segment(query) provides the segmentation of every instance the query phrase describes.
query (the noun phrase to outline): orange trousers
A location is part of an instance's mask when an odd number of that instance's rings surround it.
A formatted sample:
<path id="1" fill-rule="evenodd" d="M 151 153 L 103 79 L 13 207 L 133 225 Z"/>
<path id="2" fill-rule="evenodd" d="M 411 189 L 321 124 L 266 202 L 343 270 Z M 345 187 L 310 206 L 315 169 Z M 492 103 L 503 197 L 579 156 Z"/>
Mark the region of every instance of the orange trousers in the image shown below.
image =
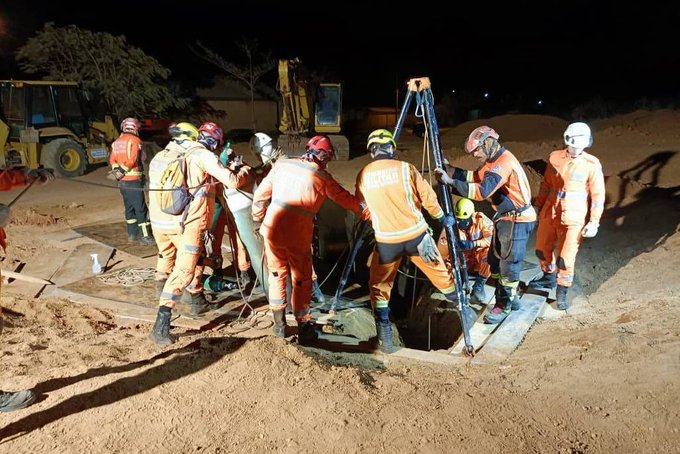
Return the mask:
<path id="1" fill-rule="evenodd" d="M 312 252 L 308 241 L 293 241 L 287 244 L 275 243 L 264 237 L 265 255 L 269 271 L 268 281 L 269 285 L 269 305 L 272 310 L 284 310 L 286 306 L 287 296 L 286 284 L 289 276 L 291 281 L 291 291 L 290 300 L 294 316 L 299 323 L 304 323 L 311 318 L 309 307 L 312 291 Z"/>
<path id="2" fill-rule="evenodd" d="M 391 293 L 401 260 L 405 256 L 409 257 L 413 262 L 426 276 L 436 288 L 450 300 L 457 300 L 455 293 L 456 289 L 453 279 L 441 255 L 437 262 L 424 262 L 417 252 L 417 246 L 424 234 L 414 239 L 402 243 L 390 244 L 377 242 L 372 254 L 369 279 L 370 297 L 373 309 L 384 308 L 388 307 Z"/>
<path id="3" fill-rule="evenodd" d="M 562 286 L 569 287 L 573 284 L 576 257 L 582 238 L 581 234 L 584 226 L 582 224 L 576 225 L 562 225 L 559 220 L 548 218 L 541 218 L 537 230 L 537 237 L 535 247 L 535 251 L 540 263 L 543 272 L 552 273 L 557 269 L 557 283 Z M 557 253 L 555 256 L 555 245 Z"/>
<path id="4" fill-rule="evenodd" d="M 465 257 L 467 270 L 471 273 L 475 273 L 479 276 L 485 278 L 489 278 L 491 274 L 490 266 L 487 259 L 489 251 L 489 246 L 485 247 L 481 247 L 471 250 L 463 252 Z M 446 262 L 447 268 L 451 269 L 451 261 L 448 246 L 448 242 L 445 230 L 442 230 L 437 246 L 440 253 Z"/>
<path id="5" fill-rule="evenodd" d="M 186 230 L 181 234 L 170 234 L 154 233 L 159 252 L 156 270 L 156 280 L 162 280 L 167 279 L 160 296 L 159 305 L 173 308 L 180 299 L 185 288 L 191 293 L 200 293 L 203 287 L 202 276 L 204 268 L 201 258 L 203 250 L 203 233 L 195 230 Z"/>

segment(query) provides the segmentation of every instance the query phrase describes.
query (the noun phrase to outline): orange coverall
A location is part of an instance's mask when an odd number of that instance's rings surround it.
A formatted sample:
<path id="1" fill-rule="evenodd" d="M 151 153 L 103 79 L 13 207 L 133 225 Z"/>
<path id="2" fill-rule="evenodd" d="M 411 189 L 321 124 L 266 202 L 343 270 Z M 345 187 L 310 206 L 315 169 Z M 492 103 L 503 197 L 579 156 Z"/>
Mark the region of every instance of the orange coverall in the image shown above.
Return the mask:
<path id="1" fill-rule="evenodd" d="M 143 189 L 144 185 L 142 164 L 146 158 L 142 149 L 142 141 L 138 136 L 128 133 L 123 133 L 112 143 L 110 161 L 112 168 L 120 167 L 126 173 L 118 182 L 124 203 L 127 232 L 130 237 L 138 237 L 140 230 L 143 237 L 150 237 L 151 235 L 148 210 Z"/>
<path id="2" fill-rule="evenodd" d="M 482 212 L 475 212 L 472 216 L 472 221 L 470 227 L 466 230 L 459 228 L 459 232 L 461 240 L 466 240 L 473 241 L 475 245 L 475 249 L 463 251 L 466 262 L 466 265 L 469 272 L 476 273 L 483 278 L 487 278 L 491 275 L 490 266 L 487 258 L 494 229 L 492 221 Z M 446 231 L 442 230 L 438 243 L 438 248 L 449 268 L 450 266 L 450 259 Z"/>
<path id="3" fill-rule="evenodd" d="M 394 280 L 403 256 L 407 254 L 414 263 L 442 293 L 453 298 L 455 294 L 455 284 L 442 258 L 436 262 L 424 262 L 417 252 L 417 245 L 429 229 L 421 210 L 423 206 L 434 219 L 441 219 L 444 215 L 434 191 L 412 164 L 394 159 L 384 158 L 377 158 L 358 173 L 356 181 L 356 195 L 365 201 L 371 214 L 371 221 L 375 233 L 376 245 L 372 254 L 369 279 L 371 303 L 374 309 L 388 308 Z"/>
<path id="4" fill-rule="evenodd" d="M 575 158 L 570 157 L 566 148 L 551 153 L 542 184 L 534 204 L 540 212 L 536 244 L 536 253 L 544 273 L 554 273 L 557 266 L 557 284 L 569 288 L 573 281 L 576 256 L 582 238 L 581 234 L 586 221 L 599 223 L 603 212 L 605 200 L 605 191 L 604 178 L 601 165 L 598 159 L 589 153 L 583 152 Z M 553 252 L 557 242 L 557 259 Z"/>
<path id="5" fill-rule="evenodd" d="M 188 207 L 182 230 L 182 215 L 171 215 L 161 211 L 156 197 L 150 196 L 149 206 L 153 232 L 159 251 L 155 279 L 161 281 L 167 279 L 159 300 L 159 306 L 167 306 L 173 308 L 180 299 L 184 289 L 191 293 L 200 293 L 203 287 L 202 278 L 204 266 L 199 260 L 203 252 L 204 234 L 210 228 L 215 205 L 215 185 L 211 175 L 224 185 L 232 185 L 234 179 L 244 178 L 242 174 L 234 175 L 219 162 L 217 155 L 196 142 L 187 141 L 180 144 L 172 140 L 166 148 L 179 147 L 185 151 L 188 178 L 187 183 L 194 197 Z M 152 159 L 149 170 L 151 190 L 159 188 L 160 177 L 169 161 L 164 155 L 164 151 L 160 151 Z"/>
<path id="6" fill-rule="evenodd" d="M 255 190 L 252 208 L 252 217 L 255 222 L 262 222 L 261 233 L 264 239 L 265 254 L 269 271 L 269 303 L 272 310 L 284 310 L 286 305 L 286 280 L 290 272 L 292 283 L 291 303 L 296 320 L 300 323 L 306 322 L 311 318 L 309 307 L 312 289 L 312 260 L 311 245 L 313 233 L 313 220 L 327 196 L 346 209 L 360 214 L 362 210 L 359 200 L 342 187 L 330 174 L 316 163 L 297 158 L 278 160 L 269 173 Z"/>

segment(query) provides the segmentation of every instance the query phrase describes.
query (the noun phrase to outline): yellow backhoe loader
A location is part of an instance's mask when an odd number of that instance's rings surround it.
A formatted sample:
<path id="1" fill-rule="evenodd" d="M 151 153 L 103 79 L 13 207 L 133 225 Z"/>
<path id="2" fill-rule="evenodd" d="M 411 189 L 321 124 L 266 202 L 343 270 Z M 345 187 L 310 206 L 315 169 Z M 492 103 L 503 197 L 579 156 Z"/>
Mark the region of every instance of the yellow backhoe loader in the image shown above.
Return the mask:
<path id="1" fill-rule="evenodd" d="M 316 134 L 326 134 L 330 139 L 334 147 L 337 159 L 344 160 L 349 159 L 349 141 L 345 136 L 340 134 L 342 126 L 342 88 L 340 83 L 327 83 L 313 84 L 308 80 L 298 59 L 289 60 L 281 59 L 278 64 L 279 78 L 279 90 L 282 97 L 283 107 L 279 130 L 282 134 L 278 137 L 278 145 L 289 155 L 298 155 L 303 152 L 307 141 L 310 136 Z"/>
<path id="2" fill-rule="evenodd" d="M 110 143 L 118 136 L 118 131 L 110 116 L 97 114 L 91 106 L 84 91 L 74 82 L 0 80 L 0 168 L 22 167 L 35 168 L 41 165 L 53 169 L 62 176 L 73 177 L 82 175 L 89 165 L 108 161 Z"/>

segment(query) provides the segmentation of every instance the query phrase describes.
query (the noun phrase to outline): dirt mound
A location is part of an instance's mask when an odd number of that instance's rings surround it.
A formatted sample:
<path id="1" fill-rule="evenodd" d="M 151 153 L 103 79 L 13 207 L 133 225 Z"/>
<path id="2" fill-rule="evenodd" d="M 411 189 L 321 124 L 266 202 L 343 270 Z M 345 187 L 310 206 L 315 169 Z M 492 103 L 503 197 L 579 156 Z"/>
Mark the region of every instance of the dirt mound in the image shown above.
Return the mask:
<path id="1" fill-rule="evenodd" d="M 502 142 L 513 142 L 522 141 L 529 142 L 546 140 L 551 141 L 561 137 L 569 122 L 557 117 L 540 115 L 528 115 L 503 115 L 486 119 L 470 121 L 458 125 L 447 132 L 448 135 L 467 137 L 474 128 L 482 125 L 486 125 L 495 129 L 498 133 Z"/>
<path id="2" fill-rule="evenodd" d="M 11 224 L 18 225 L 48 226 L 66 222 L 64 217 L 57 217 L 50 213 L 40 212 L 32 208 L 19 208 L 17 209 L 13 209 L 11 213 Z"/>

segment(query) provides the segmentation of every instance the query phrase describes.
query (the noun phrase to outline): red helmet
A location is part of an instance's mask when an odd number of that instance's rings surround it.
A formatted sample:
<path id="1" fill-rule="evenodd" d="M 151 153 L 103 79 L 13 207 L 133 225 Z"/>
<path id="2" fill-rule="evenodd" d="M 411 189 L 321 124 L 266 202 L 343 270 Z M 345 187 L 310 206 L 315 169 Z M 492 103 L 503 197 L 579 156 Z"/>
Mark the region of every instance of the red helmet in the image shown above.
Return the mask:
<path id="1" fill-rule="evenodd" d="M 198 142 L 206 142 L 210 149 L 213 151 L 223 144 L 223 131 L 218 125 L 213 122 L 205 122 L 199 127 L 198 132 Z"/>
<path id="2" fill-rule="evenodd" d="M 122 121 L 120 126 L 121 132 L 125 133 L 129 133 L 133 134 L 138 135 L 139 130 L 140 126 L 140 122 L 136 118 L 128 117 Z"/>
<path id="3" fill-rule="evenodd" d="M 468 153 L 472 153 L 476 149 L 484 144 L 484 141 L 488 138 L 492 138 L 498 140 L 499 136 L 497 132 L 490 127 L 486 126 L 480 126 L 473 130 L 467 139 L 465 143 L 465 151 Z"/>
<path id="4" fill-rule="evenodd" d="M 332 144 L 330 140 L 327 136 L 323 135 L 316 135 L 309 140 L 306 145 L 306 151 L 311 152 L 321 161 L 328 161 L 332 160 L 335 156 L 335 152 Z"/>

